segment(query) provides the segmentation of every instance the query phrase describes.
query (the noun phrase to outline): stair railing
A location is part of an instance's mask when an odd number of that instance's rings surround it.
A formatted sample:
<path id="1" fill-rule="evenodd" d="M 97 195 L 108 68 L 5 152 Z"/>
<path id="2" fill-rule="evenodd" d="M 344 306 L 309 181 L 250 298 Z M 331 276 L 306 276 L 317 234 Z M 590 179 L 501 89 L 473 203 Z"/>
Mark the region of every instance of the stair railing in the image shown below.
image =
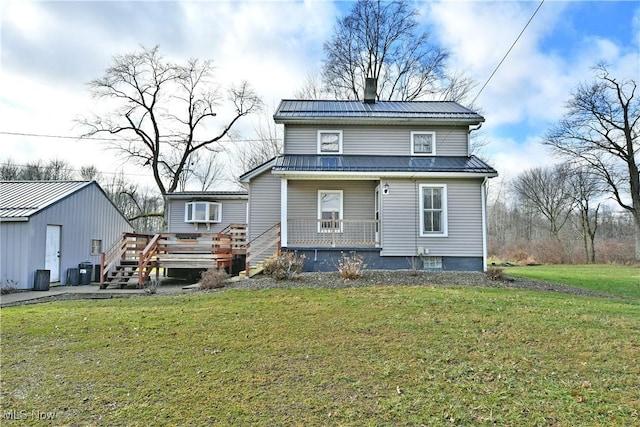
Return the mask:
<path id="1" fill-rule="evenodd" d="M 275 247 L 274 254 L 279 255 L 281 250 L 281 223 L 278 222 L 246 244 L 246 250 L 247 252 L 245 270 L 247 275 L 249 275 L 252 260 L 254 260 L 267 251 Z"/>
<path id="2" fill-rule="evenodd" d="M 103 286 L 105 281 L 106 276 L 120 261 L 125 259 L 127 252 L 131 250 L 130 243 L 136 245 L 137 238 L 141 237 L 149 239 L 149 235 L 144 234 L 128 233 L 124 232 L 120 240 L 116 240 L 106 252 L 101 252 L 100 275 L 100 285 Z"/>
<path id="3" fill-rule="evenodd" d="M 158 241 L 161 235 L 159 234 L 155 234 L 140 253 L 138 263 L 138 286 L 143 286 L 146 281 L 149 277 L 151 272 L 151 267 L 153 267 L 153 258 L 156 256 L 158 248 Z"/>

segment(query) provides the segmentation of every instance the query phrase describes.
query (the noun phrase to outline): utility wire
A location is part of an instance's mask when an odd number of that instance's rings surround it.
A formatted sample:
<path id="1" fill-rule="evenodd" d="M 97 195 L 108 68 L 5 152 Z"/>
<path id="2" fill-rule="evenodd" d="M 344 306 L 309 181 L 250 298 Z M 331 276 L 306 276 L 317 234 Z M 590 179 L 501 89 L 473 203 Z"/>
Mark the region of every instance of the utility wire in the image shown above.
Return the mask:
<path id="1" fill-rule="evenodd" d="M 512 50 L 518 42 L 523 34 L 538 12 L 543 4 L 545 0 L 542 0 L 527 22 L 513 43 L 501 60 L 495 68 L 487 80 L 476 95 L 471 104 L 473 105 L 488 84 L 491 80 Z"/>
<path id="2" fill-rule="evenodd" d="M 91 140 L 113 142 L 120 142 L 125 139 L 105 138 L 96 137 L 88 136 L 78 136 L 62 135 L 46 134 L 28 133 L 20 132 L 0 131 L 0 135 L 19 136 L 46 138 L 66 139 L 83 140 Z M 221 143 L 226 142 L 261 142 L 266 139 L 230 139 L 228 140 L 224 140 L 216 141 Z M 179 142 L 181 141 L 175 140 L 166 140 L 162 142 Z M 193 141 L 196 142 L 204 142 L 202 141 Z"/>

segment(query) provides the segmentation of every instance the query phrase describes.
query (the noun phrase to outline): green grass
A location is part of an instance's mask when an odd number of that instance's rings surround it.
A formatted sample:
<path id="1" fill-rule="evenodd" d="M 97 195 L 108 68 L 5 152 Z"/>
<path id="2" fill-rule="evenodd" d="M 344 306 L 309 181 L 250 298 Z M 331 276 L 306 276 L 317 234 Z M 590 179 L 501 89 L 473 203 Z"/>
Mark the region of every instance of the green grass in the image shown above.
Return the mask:
<path id="1" fill-rule="evenodd" d="M 551 265 L 516 267 L 505 268 L 505 273 L 514 276 L 525 277 L 564 284 L 609 294 L 631 298 L 640 298 L 640 268 L 616 265 L 602 264 L 594 265 Z"/>
<path id="2" fill-rule="evenodd" d="M 3 425 L 44 425 L 32 414 L 55 413 L 54 425 L 255 425 L 435 426 L 446 425 L 578 425 L 582 426 L 637 425 L 640 420 L 640 365 L 640 316 L 637 305 L 625 301 L 502 289 L 449 289 L 425 287 L 377 287 L 335 290 L 311 289 L 248 291 L 232 290 L 218 293 L 90 301 L 69 301 L 2 309 L 2 361 L 1 382 Z M 13 414 L 23 418 L 13 424 L 6 419 Z"/>

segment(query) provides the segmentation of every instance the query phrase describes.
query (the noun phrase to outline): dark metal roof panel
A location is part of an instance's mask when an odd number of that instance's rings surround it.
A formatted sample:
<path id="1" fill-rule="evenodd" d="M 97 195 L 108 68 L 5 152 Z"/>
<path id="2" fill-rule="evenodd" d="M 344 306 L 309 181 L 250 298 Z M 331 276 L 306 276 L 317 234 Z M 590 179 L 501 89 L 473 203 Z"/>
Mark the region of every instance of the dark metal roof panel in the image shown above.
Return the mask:
<path id="1" fill-rule="evenodd" d="M 413 118 L 436 119 L 461 119 L 482 121 L 483 117 L 475 112 L 455 102 L 449 101 L 382 101 L 369 104 L 358 101 L 332 101 L 310 100 L 282 100 L 274 115 L 275 120 L 319 118 Z"/>
<path id="2" fill-rule="evenodd" d="M 90 181 L 0 181 L 0 218 L 27 218 L 56 202 L 90 184 Z"/>
<path id="3" fill-rule="evenodd" d="M 413 157 L 409 156 L 371 156 L 349 155 L 336 156 L 318 155 L 287 155 L 277 158 L 273 171 L 294 172 L 382 172 L 454 172 L 496 174 L 496 170 L 475 156 L 466 157 L 456 156 Z"/>
<path id="4" fill-rule="evenodd" d="M 188 191 L 167 193 L 165 196 L 167 198 L 177 198 L 200 197 L 209 197 L 216 198 L 214 197 L 231 198 L 248 198 L 248 191 L 242 190 L 238 191 Z"/>

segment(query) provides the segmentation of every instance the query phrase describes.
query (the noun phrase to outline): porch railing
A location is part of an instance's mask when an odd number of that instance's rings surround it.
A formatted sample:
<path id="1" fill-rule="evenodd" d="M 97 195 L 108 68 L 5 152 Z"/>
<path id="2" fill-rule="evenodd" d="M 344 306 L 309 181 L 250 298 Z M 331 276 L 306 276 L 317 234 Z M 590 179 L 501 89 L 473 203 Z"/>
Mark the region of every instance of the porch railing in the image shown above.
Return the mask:
<path id="1" fill-rule="evenodd" d="M 324 246 L 328 247 L 351 246 L 375 246 L 379 243 L 377 234 L 378 226 L 378 220 L 323 219 L 289 219 L 287 223 L 287 246 L 295 246 L 299 245 L 308 246 Z"/>

